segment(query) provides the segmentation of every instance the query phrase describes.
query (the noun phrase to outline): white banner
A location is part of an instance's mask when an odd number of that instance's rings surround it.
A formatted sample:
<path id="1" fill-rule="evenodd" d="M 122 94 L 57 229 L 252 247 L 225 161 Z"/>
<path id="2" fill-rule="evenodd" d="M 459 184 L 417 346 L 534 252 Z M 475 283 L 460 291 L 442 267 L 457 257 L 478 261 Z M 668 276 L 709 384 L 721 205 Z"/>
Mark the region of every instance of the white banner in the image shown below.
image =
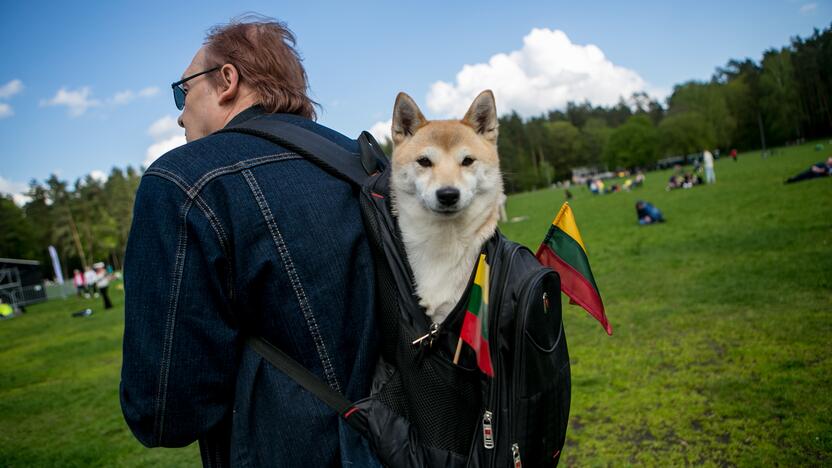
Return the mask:
<path id="1" fill-rule="evenodd" d="M 64 279 L 62 273 L 60 262 L 57 252 L 54 246 L 50 245 L 48 248 L 51 257 L 53 268 L 55 273 L 56 283 L 60 284 L 64 284 Z"/>

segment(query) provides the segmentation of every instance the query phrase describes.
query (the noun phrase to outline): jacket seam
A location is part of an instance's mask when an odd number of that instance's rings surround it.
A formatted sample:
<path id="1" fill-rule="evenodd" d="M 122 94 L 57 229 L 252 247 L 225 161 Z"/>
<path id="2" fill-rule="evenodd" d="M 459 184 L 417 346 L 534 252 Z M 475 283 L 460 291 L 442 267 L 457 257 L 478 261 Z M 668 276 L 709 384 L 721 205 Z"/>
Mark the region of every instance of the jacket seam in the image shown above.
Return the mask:
<path id="1" fill-rule="evenodd" d="M 144 172 L 144 176 L 157 176 L 173 183 L 183 191 L 187 196 L 188 190 L 188 186 L 186 182 L 180 177 L 176 174 L 170 171 L 160 168 L 151 168 Z"/>
<path id="2" fill-rule="evenodd" d="M 206 438 L 204 443 L 200 443 L 200 451 L 203 461 L 203 468 L 213 468 L 213 462 L 211 456 L 210 448 L 208 445 L 210 439 Z"/>
<path id="3" fill-rule="evenodd" d="M 213 169 L 200 177 L 191 189 L 194 193 L 198 193 L 205 185 L 218 176 L 243 170 L 262 164 L 289 159 L 297 159 L 303 157 L 293 152 L 283 152 L 276 154 L 261 156 L 244 160 L 234 164 Z"/>
<path id="4" fill-rule="evenodd" d="M 303 157 L 293 152 L 282 152 L 243 160 L 233 164 L 215 168 L 203 175 L 192 185 L 187 182 L 179 175 L 169 170 L 158 167 L 152 167 L 146 170 L 144 175 L 156 175 L 172 181 L 178 186 L 191 198 L 195 198 L 207 184 L 217 177 L 241 171 L 265 164 L 287 160 L 302 159 Z"/>
<path id="5" fill-rule="evenodd" d="M 156 401 L 155 430 L 160 445 L 162 444 L 164 433 L 164 423 L 166 403 L 167 384 L 172 357 L 173 339 L 180 289 L 186 254 L 187 242 L 187 216 L 193 201 L 187 198 L 180 209 L 180 223 L 173 275 L 169 297 L 169 305 L 166 320 L 161 363 Z"/>
<path id="6" fill-rule="evenodd" d="M 221 247 L 224 253 L 229 273 L 226 287 L 229 293 L 229 301 L 235 297 L 233 283 L 233 253 L 230 247 L 228 237 L 219 219 L 211 208 L 199 194 L 194 199 L 197 207 L 201 210 L 220 241 Z"/>
<path id="7" fill-rule="evenodd" d="M 214 446 L 214 450 L 215 462 L 218 468 L 221 468 L 223 464 L 222 463 L 222 459 L 220 455 L 219 444 L 215 442 Z"/>
<path id="8" fill-rule="evenodd" d="M 313 339 L 327 382 L 332 389 L 339 392 L 341 391 L 333 365 L 330 359 L 316 319 L 292 259 L 291 255 L 257 181 L 250 170 L 246 169 L 241 172 L 248 184 L 266 222 L 291 283 L 309 331 Z"/>

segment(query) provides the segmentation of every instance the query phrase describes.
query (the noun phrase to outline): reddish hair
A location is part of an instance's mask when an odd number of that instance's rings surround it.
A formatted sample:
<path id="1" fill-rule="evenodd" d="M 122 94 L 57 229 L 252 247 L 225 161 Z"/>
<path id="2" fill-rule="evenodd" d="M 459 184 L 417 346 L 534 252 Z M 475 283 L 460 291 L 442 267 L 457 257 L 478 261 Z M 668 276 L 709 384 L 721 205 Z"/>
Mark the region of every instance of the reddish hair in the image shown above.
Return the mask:
<path id="1" fill-rule="evenodd" d="M 208 62 L 221 66 L 226 63 L 232 64 L 237 68 L 241 82 L 252 88 L 258 98 L 259 104 L 269 113 L 287 113 L 296 114 L 314 120 L 316 116 L 315 108 L 317 104 L 307 95 L 308 80 L 299 55 L 295 49 L 296 39 L 285 23 L 258 15 L 232 19 L 228 24 L 214 26 L 208 32 L 204 41 Z M 219 74 L 210 74 L 211 78 L 217 86 L 221 86 L 223 77 Z"/>

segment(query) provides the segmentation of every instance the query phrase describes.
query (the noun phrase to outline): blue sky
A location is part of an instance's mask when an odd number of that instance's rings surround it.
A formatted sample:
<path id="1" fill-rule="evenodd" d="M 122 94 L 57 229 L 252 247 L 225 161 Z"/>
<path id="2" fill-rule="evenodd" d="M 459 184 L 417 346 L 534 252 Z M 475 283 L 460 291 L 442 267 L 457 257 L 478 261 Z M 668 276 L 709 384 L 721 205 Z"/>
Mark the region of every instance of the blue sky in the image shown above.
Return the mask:
<path id="1" fill-rule="evenodd" d="M 179 112 L 173 106 L 169 84 L 178 78 L 200 45 L 208 28 L 250 10 L 286 21 L 295 34 L 310 80 L 313 98 L 323 106 L 318 121 L 351 136 L 375 126 L 377 133 L 389 119 L 396 92 L 407 91 L 431 118 L 459 115 L 479 89 L 494 88 L 500 113 L 515 110 L 528 117 L 572 99 L 602 104 L 616 100 L 615 94 L 640 88 L 662 98 L 677 84 L 691 79 L 706 79 L 730 58 L 759 58 L 766 48 L 785 46 L 794 35 L 806 36 L 831 24 L 832 6 L 829 0 L 773 0 L 769 1 L 629 2 L 496 2 L 492 1 L 420 2 L 238 2 L 139 2 L 6 2 L 0 9 L 0 192 L 21 192 L 31 178 L 43 180 L 53 173 L 71 181 L 90 173 L 146 163 L 155 153 L 182 140 L 173 123 Z"/>

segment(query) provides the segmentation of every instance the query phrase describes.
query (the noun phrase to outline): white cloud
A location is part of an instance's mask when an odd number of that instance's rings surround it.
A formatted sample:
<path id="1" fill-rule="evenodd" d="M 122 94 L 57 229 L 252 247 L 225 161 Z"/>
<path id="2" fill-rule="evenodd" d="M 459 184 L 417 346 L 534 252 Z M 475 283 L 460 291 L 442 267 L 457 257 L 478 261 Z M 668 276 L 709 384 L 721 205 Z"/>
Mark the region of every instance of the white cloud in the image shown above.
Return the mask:
<path id="1" fill-rule="evenodd" d="M 109 101 L 116 105 L 120 105 L 127 104 L 135 98 L 135 94 L 130 90 L 124 90 L 126 91 L 117 92 Z"/>
<path id="2" fill-rule="evenodd" d="M 86 113 L 89 108 L 99 107 L 103 104 L 110 106 L 115 106 L 126 105 L 138 98 L 146 98 L 158 94 L 160 88 L 154 87 L 146 87 L 137 92 L 132 90 L 125 90 L 118 92 L 103 102 L 92 97 L 91 87 L 85 86 L 73 91 L 62 87 L 52 99 L 41 101 L 40 106 L 64 106 L 68 107 L 70 116 L 74 117 L 78 117 Z"/>
<path id="3" fill-rule="evenodd" d="M 139 97 L 150 97 L 154 96 L 160 92 L 158 91 L 160 91 L 158 87 L 146 87 L 139 91 L 138 94 Z"/>
<path id="4" fill-rule="evenodd" d="M 21 92 L 24 87 L 22 81 L 18 79 L 14 79 L 0 87 L 0 99 L 7 99 Z M 14 111 L 11 105 L 4 103 L 0 103 L 0 119 L 10 117 L 14 115 Z"/>
<path id="5" fill-rule="evenodd" d="M 815 11 L 817 7 L 817 3 L 808 3 L 803 5 L 802 5 L 799 10 L 801 14 L 807 14 L 811 13 Z"/>
<path id="6" fill-rule="evenodd" d="M 178 124 L 176 118 L 169 116 L 165 116 L 152 123 L 148 130 L 148 134 L 153 138 L 154 142 L 147 148 L 146 155 L 144 162 L 144 167 L 148 167 L 160 156 L 173 149 L 186 143 L 185 132 Z"/>
<path id="7" fill-rule="evenodd" d="M 161 141 L 159 141 L 153 144 L 147 149 L 145 162 L 143 166 L 148 167 L 157 159 L 162 155 L 173 149 L 185 144 L 186 140 L 184 135 L 179 136 L 174 136 Z"/>
<path id="8" fill-rule="evenodd" d="M 177 135 L 181 134 L 184 135 L 184 130 L 179 126 L 176 118 L 169 115 L 161 118 L 152 123 L 148 130 L 148 134 L 155 140 L 161 140 L 173 135 Z"/>
<path id="9" fill-rule="evenodd" d="M 101 105 L 100 101 L 91 98 L 91 89 L 86 86 L 73 91 L 61 88 L 53 98 L 49 100 L 42 100 L 40 106 L 66 106 L 69 110 L 69 116 L 76 117 L 83 115 L 89 108 L 96 107 Z"/>
<path id="10" fill-rule="evenodd" d="M 391 139 L 391 133 L 392 119 L 382 122 L 377 122 L 371 127 L 369 131 L 376 139 L 379 143 L 384 144 L 385 139 Z"/>
<path id="11" fill-rule="evenodd" d="M 32 199 L 24 194 L 28 192 L 28 185 L 21 182 L 16 182 L 8 180 L 1 176 L 0 177 L 0 193 L 12 195 L 15 203 L 20 206 L 21 206 Z"/>
<path id="12" fill-rule="evenodd" d="M 107 102 L 114 105 L 124 105 L 129 103 L 138 98 L 145 98 L 154 96 L 159 93 L 159 88 L 155 87 L 148 87 L 136 92 L 129 90 L 125 90 L 117 93 L 112 97 Z"/>
<path id="13" fill-rule="evenodd" d="M 22 91 L 24 87 L 22 81 L 18 79 L 15 79 L 1 86 L 0 87 L 0 99 L 5 99 L 9 98 Z"/>
<path id="14" fill-rule="evenodd" d="M 99 170 L 94 170 L 89 173 L 91 178 L 101 183 L 103 183 L 107 181 L 108 177 L 103 171 Z"/>
<path id="15" fill-rule="evenodd" d="M 439 81 L 432 85 L 427 98 L 428 108 L 433 112 L 442 116 L 459 118 L 464 114 L 478 93 L 485 89 L 491 89 L 494 93 L 500 115 L 514 110 L 525 117 L 537 115 L 556 108 L 564 108 L 569 101 L 578 102 L 587 100 L 596 105 L 615 105 L 621 97 L 628 98 L 633 92 L 643 91 L 660 98 L 661 91 L 652 87 L 634 71 L 612 63 L 597 46 L 573 44 L 563 31 L 536 28 L 523 38 L 523 49 L 492 56 L 487 63 L 466 65 L 458 72 L 454 83 Z"/>

